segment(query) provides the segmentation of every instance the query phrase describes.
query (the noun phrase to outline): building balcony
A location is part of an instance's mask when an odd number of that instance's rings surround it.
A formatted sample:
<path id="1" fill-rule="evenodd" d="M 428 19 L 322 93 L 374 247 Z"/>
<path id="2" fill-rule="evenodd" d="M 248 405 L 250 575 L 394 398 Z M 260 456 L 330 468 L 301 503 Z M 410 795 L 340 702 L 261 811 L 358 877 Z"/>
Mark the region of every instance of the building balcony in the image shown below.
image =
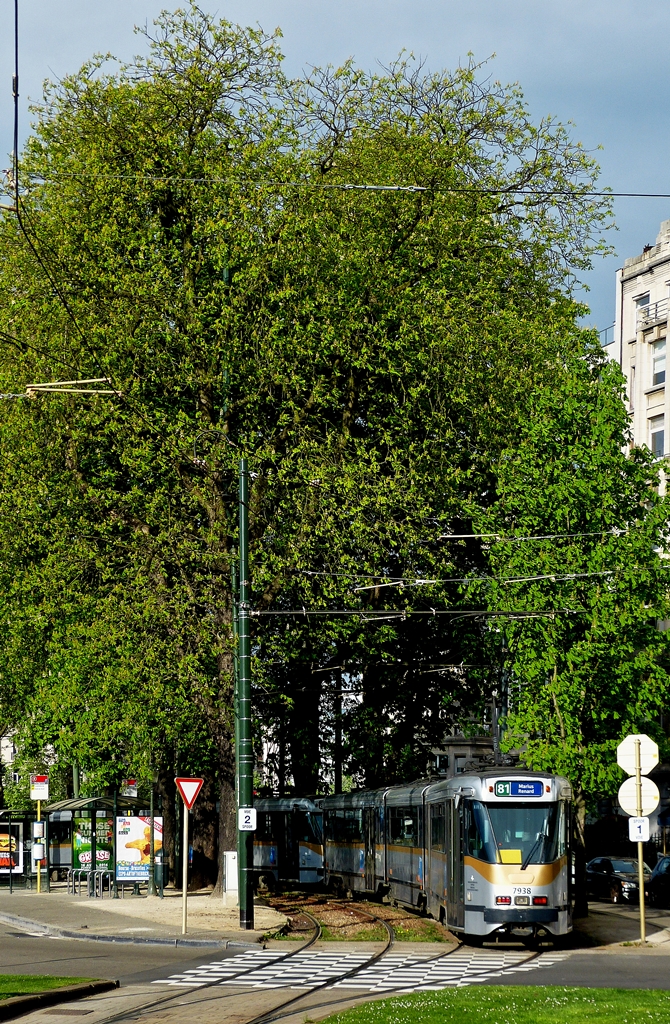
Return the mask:
<path id="1" fill-rule="evenodd" d="M 666 321 L 668 316 L 668 299 L 666 298 L 656 302 L 641 306 L 637 309 L 637 331 L 644 330 Z"/>

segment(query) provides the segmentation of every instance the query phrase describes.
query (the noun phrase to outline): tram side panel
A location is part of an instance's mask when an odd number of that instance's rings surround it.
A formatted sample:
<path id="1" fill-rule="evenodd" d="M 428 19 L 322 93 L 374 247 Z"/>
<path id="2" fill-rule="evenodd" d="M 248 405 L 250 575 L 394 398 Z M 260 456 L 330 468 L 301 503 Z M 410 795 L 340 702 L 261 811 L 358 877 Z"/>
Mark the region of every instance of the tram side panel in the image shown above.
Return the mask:
<path id="1" fill-rule="evenodd" d="M 363 807 L 329 807 L 325 812 L 325 871 L 327 884 L 332 887 L 341 887 L 355 891 L 362 892 L 366 890 L 366 851 Z"/>
<path id="2" fill-rule="evenodd" d="M 424 821 L 427 834 L 426 839 L 426 877 L 427 911 L 441 923 L 446 924 L 446 906 L 448 890 L 447 822 L 446 817 L 448 804 L 444 801 L 426 804 Z"/>
<path id="3" fill-rule="evenodd" d="M 272 799 L 268 798 L 262 802 L 263 809 L 258 811 L 256 831 L 254 837 L 253 868 L 256 879 L 264 879 L 266 883 L 288 881 L 306 885 L 321 884 L 324 874 L 324 856 L 322 814 L 318 808 L 291 807 L 286 810 L 287 798 Z"/>
<path id="4" fill-rule="evenodd" d="M 422 804 L 387 807 L 387 875 L 390 894 L 396 899 L 409 905 L 418 906 L 422 901 L 424 891 L 422 833 Z"/>

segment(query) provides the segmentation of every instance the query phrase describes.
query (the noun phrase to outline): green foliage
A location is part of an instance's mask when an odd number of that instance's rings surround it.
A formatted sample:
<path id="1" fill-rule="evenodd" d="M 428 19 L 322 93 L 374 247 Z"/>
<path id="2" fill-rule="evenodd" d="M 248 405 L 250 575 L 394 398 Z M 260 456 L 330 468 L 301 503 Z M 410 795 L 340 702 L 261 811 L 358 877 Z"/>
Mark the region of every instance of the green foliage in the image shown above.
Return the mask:
<path id="1" fill-rule="evenodd" d="M 658 719 L 670 696 L 670 646 L 668 633 L 659 627 L 670 615 L 667 562 L 659 553 L 667 548 L 670 501 L 659 493 L 659 465 L 646 449 L 625 449 L 628 430 L 619 370 L 595 349 L 584 359 L 563 369 L 557 366 L 554 386 L 533 391 L 534 415 L 501 458 L 497 478 L 497 500 L 485 522 L 487 528 L 506 537 L 491 545 L 491 603 L 494 608 L 544 613 L 534 620 L 509 620 L 500 626 L 507 648 L 507 666 L 512 681 L 507 746 L 523 746 L 525 760 L 531 766 L 565 773 L 575 784 L 580 798 L 616 792 L 622 777 L 616 763 L 616 745 L 629 732 L 647 731 L 664 742 Z M 525 542 L 513 538 L 563 533 L 561 537 Z"/>
<path id="2" fill-rule="evenodd" d="M 100 57 L 47 91 L 21 162 L 23 234 L 9 217 L 0 225 L 0 385 L 11 392 L 34 380 L 108 377 L 117 395 L 99 400 L 64 394 L 0 407 L 0 716 L 30 757 L 49 750 L 64 764 L 81 764 L 91 789 L 113 785 L 128 774 L 146 781 L 157 768 L 217 775 L 225 808 L 232 800 L 232 570 L 236 559 L 236 463 L 245 455 L 254 473 L 251 504 L 253 604 L 259 615 L 255 640 L 255 706 L 266 733 L 275 733 L 298 786 L 324 786 L 321 752 L 333 685 L 358 690 L 342 714 L 346 771 L 371 783 L 423 772 L 428 751 L 449 724 L 477 717 L 507 668 L 500 635 L 477 618 L 365 621 L 365 611 L 492 607 L 513 597 L 529 608 L 554 596 L 550 588 L 480 589 L 490 572 L 544 564 L 545 552 L 439 538 L 486 529 L 549 531 L 574 520 L 621 524 L 640 520 L 646 583 L 615 576 L 629 625 L 624 639 L 608 588 L 588 586 L 588 615 L 597 617 L 603 650 L 617 634 L 607 687 L 664 679 L 658 636 L 639 624 L 642 595 L 661 584 L 652 562 L 664 506 L 655 501 L 644 456 L 624 457 L 620 383 L 607 368 L 593 369 L 572 291 L 576 277 L 600 251 L 610 207 L 592 195 L 598 167 L 558 122 L 532 123 L 518 89 L 480 82 L 478 65 L 433 74 L 404 57 L 382 73 L 367 76 L 352 64 L 312 71 L 302 82 L 285 81 L 276 35 L 215 21 L 194 7 L 159 19 L 146 56 L 116 68 Z M 518 623 L 509 634 L 514 676 L 528 693 L 540 691 L 553 664 L 540 630 Z M 596 452 L 589 461 L 558 459 L 552 415 L 573 447 L 585 429 Z M 610 567 L 620 540 L 601 554 L 574 550 L 570 564 Z M 358 616 L 302 620 L 292 613 L 302 608 L 357 611 Z M 576 645 L 560 619 L 553 644 L 564 661 Z M 623 647 L 646 642 L 633 671 L 624 670 Z M 551 456 L 558 460 L 550 505 L 542 468 Z M 533 733 L 529 757 L 554 756 Z M 369 191 L 369 185 L 407 185 L 422 191 Z M 604 477 L 591 496 L 587 480 L 594 470 Z M 610 496 L 604 520 L 597 506 L 603 488 Z M 593 666 L 592 654 L 582 655 L 582 676 Z M 652 714 L 653 694 L 638 704 Z"/>

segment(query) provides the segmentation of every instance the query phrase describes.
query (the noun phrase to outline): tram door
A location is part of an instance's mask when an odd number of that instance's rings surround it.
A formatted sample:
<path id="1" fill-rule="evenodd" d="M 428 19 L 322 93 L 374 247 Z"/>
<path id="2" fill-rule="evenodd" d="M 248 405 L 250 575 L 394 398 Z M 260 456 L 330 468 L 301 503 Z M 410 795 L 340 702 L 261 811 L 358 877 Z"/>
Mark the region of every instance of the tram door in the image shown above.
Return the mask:
<path id="1" fill-rule="evenodd" d="M 297 812 L 295 810 L 287 812 L 272 813 L 273 825 L 273 831 L 277 842 L 278 864 L 278 877 L 283 880 L 299 880 L 299 845 L 297 839 Z"/>
<path id="2" fill-rule="evenodd" d="M 448 803 L 447 832 L 448 866 L 447 909 L 448 924 L 462 928 L 464 924 L 464 876 L 463 853 L 463 800 L 455 800 Z"/>
<path id="3" fill-rule="evenodd" d="M 375 808 L 370 807 L 363 810 L 364 822 L 364 833 L 365 853 L 364 857 L 365 889 L 373 892 L 375 885 Z"/>

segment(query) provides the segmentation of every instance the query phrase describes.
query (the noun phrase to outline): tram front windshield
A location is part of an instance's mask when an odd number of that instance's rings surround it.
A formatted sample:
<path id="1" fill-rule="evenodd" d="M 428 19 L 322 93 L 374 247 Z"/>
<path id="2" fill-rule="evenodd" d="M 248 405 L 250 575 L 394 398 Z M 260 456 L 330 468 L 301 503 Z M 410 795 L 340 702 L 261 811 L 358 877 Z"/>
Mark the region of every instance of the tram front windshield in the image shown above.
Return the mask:
<path id="1" fill-rule="evenodd" d="M 464 810 L 464 835 L 466 854 L 489 863 L 523 864 L 527 862 L 536 864 L 549 863 L 565 853 L 566 828 L 565 807 L 563 803 L 551 803 L 532 805 L 526 803 L 484 804 L 479 801 L 467 801 Z"/>

